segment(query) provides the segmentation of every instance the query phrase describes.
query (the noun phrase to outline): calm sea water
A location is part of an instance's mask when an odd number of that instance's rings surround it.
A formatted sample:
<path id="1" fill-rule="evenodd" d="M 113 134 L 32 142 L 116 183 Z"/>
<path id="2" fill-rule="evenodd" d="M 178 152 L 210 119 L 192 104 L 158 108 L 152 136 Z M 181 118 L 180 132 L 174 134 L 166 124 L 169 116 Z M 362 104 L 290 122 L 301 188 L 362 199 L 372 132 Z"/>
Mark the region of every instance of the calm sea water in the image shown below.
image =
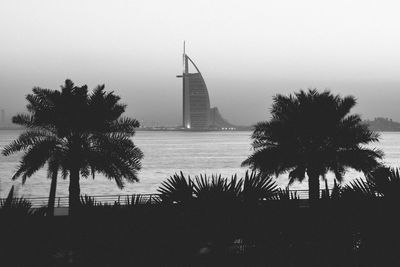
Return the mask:
<path id="1" fill-rule="evenodd" d="M 180 170 L 185 174 L 192 176 L 205 173 L 209 175 L 218 173 L 224 176 L 230 176 L 236 173 L 240 176 L 244 175 L 246 169 L 240 167 L 241 162 L 251 153 L 250 136 L 251 132 L 189 132 L 167 131 L 138 131 L 134 138 L 134 142 L 143 151 L 145 156 L 142 162 L 142 169 L 139 174 L 140 182 L 136 183 L 126 183 L 125 189 L 119 190 L 114 182 L 109 180 L 101 175 L 97 175 L 94 180 L 90 178 L 81 180 L 81 190 L 83 194 L 93 195 L 147 193 L 155 193 L 161 182 Z M 48 195 L 50 184 L 50 180 L 46 178 L 46 173 L 45 169 L 39 171 L 22 185 L 20 180 L 12 181 L 11 178 L 20 160 L 21 154 L 16 154 L 8 157 L 0 156 L 0 196 L 4 197 L 12 185 L 16 187 L 18 194 L 27 197 L 39 197 Z M 383 132 L 381 136 L 381 141 L 371 146 L 382 149 L 385 153 L 384 162 L 393 167 L 400 167 L 400 132 Z M 4 147 L 19 135 L 21 131 L 0 130 L 0 148 Z M 68 196 L 68 180 L 59 179 L 56 196 Z M 345 177 L 346 181 L 363 176 L 359 173 L 350 170 Z M 280 186 L 287 187 L 287 175 L 282 175 L 276 179 Z M 292 184 L 291 189 L 307 189 L 307 182 Z M 328 182 L 332 181 L 331 176 L 328 174 Z"/>

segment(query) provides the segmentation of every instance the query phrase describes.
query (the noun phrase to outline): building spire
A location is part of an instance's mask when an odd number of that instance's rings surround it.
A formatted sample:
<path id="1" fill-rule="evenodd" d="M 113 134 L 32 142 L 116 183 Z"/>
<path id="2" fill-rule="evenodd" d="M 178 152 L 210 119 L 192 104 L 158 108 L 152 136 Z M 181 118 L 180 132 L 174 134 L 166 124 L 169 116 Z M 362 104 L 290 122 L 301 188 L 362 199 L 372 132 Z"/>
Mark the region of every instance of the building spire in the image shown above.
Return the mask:
<path id="1" fill-rule="evenodd" d="M 183 61 L 182 62 L 183 66 L 182 64 L 183 70 L 182 72 L 185 73 L 186 66 L 185 65 L 185 55 L 186 57 L 185 52 L 185 41 L 184 39 L 183 46 L 183 59 L 182 57 Z"/>
<path id="2" fill-rule="evenodd" d="M 186 74 L 189 72 L 188 65 L 188 58 L 186 54 L 185 45 L 185 41 L 184 39 L 183 46 L 183 73 Z"/>

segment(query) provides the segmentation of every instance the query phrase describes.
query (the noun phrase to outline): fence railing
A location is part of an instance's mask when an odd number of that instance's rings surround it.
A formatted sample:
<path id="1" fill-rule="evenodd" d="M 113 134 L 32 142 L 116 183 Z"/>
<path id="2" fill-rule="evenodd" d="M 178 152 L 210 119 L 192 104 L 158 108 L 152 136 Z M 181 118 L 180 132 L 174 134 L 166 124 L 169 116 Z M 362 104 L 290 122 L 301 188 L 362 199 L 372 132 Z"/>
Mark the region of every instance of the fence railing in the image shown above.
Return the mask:
<path id="1" fill-rule="evenodd" d="M 146 203 L 153 204 L 159 202 L 161 199 L 159 194 L 127 194 L 123 195 L 98 195 L 90 196 L 90 198 L 96 202 L 111 204 L 117 202 L 122 205 L 126 204 L 132 201 L 132 198 L 138 200 L 142 203 Z M 48 201 L 48 197 L 23 197 L 27 200 L 31 202 L 33 208 L 37 208 L 47 206 Z M 69 206 L 69 196 L 59 196 L 61 197 L 56 197 L 55 202 L 55 207 L 60 208 L 64 208 Z M 309 192 L 308 190 L 289 190 L 289 194 L 297 196 L 300 199 L 307 200 Z M 320 190 L 320 197 L 324 190 Z"/>

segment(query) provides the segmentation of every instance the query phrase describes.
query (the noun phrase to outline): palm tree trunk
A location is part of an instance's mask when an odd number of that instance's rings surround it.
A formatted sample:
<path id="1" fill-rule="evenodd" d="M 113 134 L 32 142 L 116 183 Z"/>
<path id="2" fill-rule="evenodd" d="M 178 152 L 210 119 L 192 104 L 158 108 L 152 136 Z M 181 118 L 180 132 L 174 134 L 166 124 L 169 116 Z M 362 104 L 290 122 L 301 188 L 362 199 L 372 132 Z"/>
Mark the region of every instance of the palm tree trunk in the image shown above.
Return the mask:
<path id="1" fill-rule="evenodd" d="M 56 193 L 57 181 L 57 172 L 53 174 L 51 181 L 50 194 L 49 193 L 48 207 L 47 216 L 54 216 L 54 210 Z"/>
<path id="2" fill-rule="evenodd" d="M 80 180 L 79 172 L 79 168 L 74 168 L 70 170 L 70 175 L 69 194 L 69 214 L 72 215 L 76 210 L 79 206 L 80 202 L 80 189 L 79 178 Z"/>
<path id="3" fill-rule="evenodd" d="M 319 199 L 320 195 L 320 189 L 319 176 L 318 172 L 312 170 L 308 170 L 307 173 L 308 177 L 309 191 L 309 199 L 310 203 Z"/>

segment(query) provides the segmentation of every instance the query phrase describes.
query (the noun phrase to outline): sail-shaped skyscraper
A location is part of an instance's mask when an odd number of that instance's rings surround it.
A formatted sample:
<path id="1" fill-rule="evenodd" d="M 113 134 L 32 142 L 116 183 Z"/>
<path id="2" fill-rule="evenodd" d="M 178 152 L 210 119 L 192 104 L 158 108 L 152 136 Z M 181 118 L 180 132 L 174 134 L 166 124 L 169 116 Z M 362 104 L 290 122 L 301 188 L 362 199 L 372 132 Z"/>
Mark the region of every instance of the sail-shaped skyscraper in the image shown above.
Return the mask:
<path id="1" fill-rule="evenodd" d="M 198 68 L 185 52 L 185 48 L 184 47 L 183 58 L 183 71 L 182 76 L 179 75 L 178 77 L 182 77 L 183 85 L 183 127 L 187 129 L 200 130 L 208 128 L 210 124 L 209 119 L 210 121 L 210 102 L 207 87 L 201 73 Z M 189 61 L 195 69 L 197 71 L 193 73 L 189 72 Z"/>
<path id="2" fill-rule="evenodd" d="M 199 69 L 190 57 L 186 53 L 184 44 L 183 59 L 183 74 L 176 77 L 182 78 L 183 85 L 182 89 L 183 101 L 183 118 L 182 122 L 183 128 L 193 130 L 205 130 L 214 129 L 220 127 L 231 127 L 232 125 L 225 121 L 219 114 L 219 112 L 213 112 L 217 108 L 210 109 L 210 102 L 209 95 L 205 81 Z M 195 68 L 195 72 L 189 72 L 189 65 Z"/>

